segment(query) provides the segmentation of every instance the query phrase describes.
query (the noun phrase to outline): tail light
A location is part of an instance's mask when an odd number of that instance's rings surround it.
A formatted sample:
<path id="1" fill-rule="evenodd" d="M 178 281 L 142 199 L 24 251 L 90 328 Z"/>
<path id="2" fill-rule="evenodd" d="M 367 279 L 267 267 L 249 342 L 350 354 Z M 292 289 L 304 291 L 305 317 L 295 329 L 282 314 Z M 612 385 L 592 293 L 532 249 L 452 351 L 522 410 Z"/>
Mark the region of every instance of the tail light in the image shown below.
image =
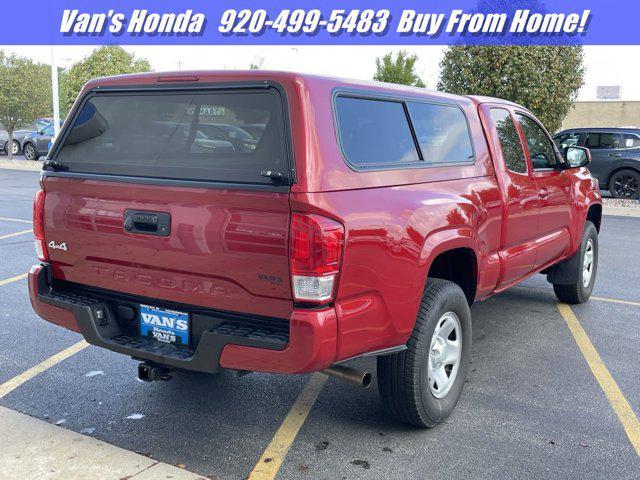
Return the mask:
<path id="1" fill-rule="evenodd" d="M 34 240 L 37 257 L 41 261 L 49 261 L 44 234 L 44 211 L 45 193 L 43 190 L 39 190 L 35 195 L 33 207 L 33 224 Z"/>
<path id="2" fill-rule="evenodd" d="M 331 302 L 334 298 L 341 265 L 344 237 L 344 227 L 338 222 L 318 215 L 297 213 L 293 213 L 291 221 L 290 242 L 290 266 L 293 294 L 296 301 L 322 304 Z"/>

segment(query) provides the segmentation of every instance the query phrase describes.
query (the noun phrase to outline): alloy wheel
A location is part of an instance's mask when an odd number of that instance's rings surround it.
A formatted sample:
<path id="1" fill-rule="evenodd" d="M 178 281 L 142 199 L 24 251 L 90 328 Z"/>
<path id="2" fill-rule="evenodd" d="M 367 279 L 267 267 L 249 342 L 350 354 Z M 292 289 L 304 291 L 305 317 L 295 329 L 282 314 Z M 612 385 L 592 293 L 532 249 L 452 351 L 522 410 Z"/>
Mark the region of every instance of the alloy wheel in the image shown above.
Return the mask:
<path id="1" fill-rule="evenodd" d="M 35 158 L 35 152 L 34 148 L 31 144 L 27 144 L 24 148 L 24 154 L 26 159 L 29 160 L 34 160 Z"/>
<path id="2" fill-rule="evenodd" d="M 623 174 L 616 177 L 614 181 L 614 190 L 617 196 L 625 198 L 633 198 L 637 195 L 639 188 L 638 182 L 635 177 L 631 175 L 627 175 Z"/>

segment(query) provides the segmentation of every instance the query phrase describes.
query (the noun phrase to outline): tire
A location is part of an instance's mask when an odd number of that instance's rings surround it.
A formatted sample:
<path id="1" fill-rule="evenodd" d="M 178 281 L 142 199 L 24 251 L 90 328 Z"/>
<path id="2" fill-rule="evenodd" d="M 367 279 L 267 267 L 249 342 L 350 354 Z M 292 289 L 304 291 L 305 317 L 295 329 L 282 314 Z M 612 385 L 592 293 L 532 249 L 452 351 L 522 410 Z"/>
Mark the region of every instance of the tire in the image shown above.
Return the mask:
<path id="1" fill-rule="evenodd" d="M 35 148 L 32 143 L 26 143 L 24 146 L 23 151 L 24 155 L 27 160 L 31 160 L 35 161 L 39 159 L 39 156 L 36 149 Z"/>
<path id="2" fill-rule="evenodd" d="M 455 283 L 445 280 L 428 278 L 413 331 L 408 341 L 406 350 L 394 354 L 377 357 L 377 375 L 379 392 L 383 406 L 390 415 L 401 422 L 420 427 L 431 427 L 443 421 L 450 415 L 457 403 L 462 391 L 468 370 L 471 342 L 471 316 L 466 297 L 461 288 Z M 434 374 L 431 381 L 429 377 L 430 366 L 438 367 L 437 357 L 446 355 L 449 347 L 457 342 L 460 349 L 457 363 L 452 366 L 444 362 L 445 366 L 437 370 L 447 376 L 441 388 L 437 384 L 438 373 Z M 448 333 L 445 347 L 441 341 L 444 336 L 433 336 L 437 329 L 446 329 L 453 322 L 456 333 Z M 438 355 L 431 355 L 437 350 Z M 450 367 L 449 374 L 446 367 Z"/>
<path id="3" fill-rule="evenodd" d="M 587 301 L 591 295 L 596 280 L 598 257 L 598 233 L 593 223 L 587 220 L 582 238 L 580 249 L 577 253 L 579 259 L 570 258 L 564 262 L 571 262 L 572 268 L 579 270 L 576 272 L 577 281 L 570 284 L 553 284 L 554 291 L 558 300 L 566 303 L 575 304 L 581 304 Z M 586 268 L 589 252 L 591 252 L 590 260 L 591 264 L 589 269 Z"/>
<path id="4" fill-rule="evenodd" d="M 624 169 L 616 172 L 609 178 L 608 188 L 611 195 L 615 198 L 623 198 L 634 199 L 640 197 L 640 173 L 631 169 Z"/>
<path id="5" fill-rule="evenodd" d="M 20 151 L 20 145 L 18 141 L 14 140 L 12 141 L 13 149 L 13 155 L 17 155 Z"/>

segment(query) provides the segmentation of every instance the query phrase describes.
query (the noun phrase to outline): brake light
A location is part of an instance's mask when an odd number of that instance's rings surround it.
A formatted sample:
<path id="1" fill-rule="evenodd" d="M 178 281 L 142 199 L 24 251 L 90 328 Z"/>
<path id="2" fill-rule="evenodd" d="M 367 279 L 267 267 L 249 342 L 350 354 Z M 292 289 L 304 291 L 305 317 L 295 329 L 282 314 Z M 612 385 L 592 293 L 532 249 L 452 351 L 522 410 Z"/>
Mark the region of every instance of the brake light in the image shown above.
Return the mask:
<path id="1" fill-rule="evenodd" d="M 43 190 L 39 190 L 35 195 L 33 206 L 33 222 L 34 242 L 37 256 L 39 260 L 44 262 L 49 260 L 44 234 L 44 211 L 45 193 Z"/>
<path id="2" fill-rule="evenodd" d="M 338 222 L 318 215 L 297 213 L 293 213 L 291 221 L 290 240 L 290 266 L 293 294 L 296 301 L 317 303 L 328 303 L 334 299 L 341 264 L 344 239 L 344 227 Z"/>

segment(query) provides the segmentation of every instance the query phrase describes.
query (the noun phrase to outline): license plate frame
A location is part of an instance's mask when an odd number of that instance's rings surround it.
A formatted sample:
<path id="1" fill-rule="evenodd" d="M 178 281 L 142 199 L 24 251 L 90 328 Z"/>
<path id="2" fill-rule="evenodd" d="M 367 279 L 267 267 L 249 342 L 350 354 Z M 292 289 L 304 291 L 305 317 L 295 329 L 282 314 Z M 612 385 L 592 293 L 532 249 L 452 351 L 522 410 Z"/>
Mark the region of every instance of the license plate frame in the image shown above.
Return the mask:
<path id="1" fill-rule="evenodd" d="M 139 319 L 140 335 L 158 341 L 169 344 L 183 346 L 189 346 L 191 325 L 189 313 L 145 304 L 139 304 L 140 312 Z"/>

